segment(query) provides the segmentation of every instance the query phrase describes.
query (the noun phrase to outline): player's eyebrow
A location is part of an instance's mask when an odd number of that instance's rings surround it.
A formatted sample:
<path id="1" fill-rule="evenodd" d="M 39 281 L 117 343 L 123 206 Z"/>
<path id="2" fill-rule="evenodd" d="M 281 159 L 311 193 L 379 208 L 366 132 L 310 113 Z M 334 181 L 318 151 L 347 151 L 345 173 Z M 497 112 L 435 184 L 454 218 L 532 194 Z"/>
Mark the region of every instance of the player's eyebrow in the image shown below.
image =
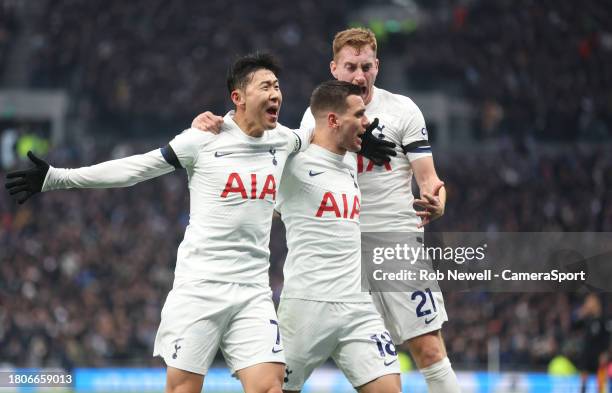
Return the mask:
<path id="1" fill-rule="evenodd" d="M 273 79 L 275 80 L 267 80 L 260 82 L 260 86 L 269 85 L 273 85 L 278 84 L 278 79 Z"/>
<path id="2" fill-rule="evenodd" d="M 373 65 L 373 62 L 369 61 L 361 63 L 355 63 L 347 61 L 347 62 L 344 63 L 346 67 L 347 66 L 351 66 L 356 67 L 358 64 L 362 66 L 363 67 L 367 66 L 370 67 Z"/>

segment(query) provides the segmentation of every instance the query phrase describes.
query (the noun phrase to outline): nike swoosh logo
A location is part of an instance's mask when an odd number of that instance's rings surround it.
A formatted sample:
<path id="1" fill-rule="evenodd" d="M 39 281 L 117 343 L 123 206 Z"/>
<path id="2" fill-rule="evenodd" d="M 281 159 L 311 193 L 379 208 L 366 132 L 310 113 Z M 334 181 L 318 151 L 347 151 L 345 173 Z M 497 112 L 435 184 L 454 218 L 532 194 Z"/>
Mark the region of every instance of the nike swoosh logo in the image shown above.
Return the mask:
<path id="1" fill-rule="evenodd" d="M 233 152 L 215 152 L 215 157 L 221 157 L 233 154 Z"/>
<path id="2" fill-rule="evenodd" d="M 385 361 L 384 360 L 384 365 L 387 366 L 388 366 L 396 362 L 398 360 L 396 359 L 393 360 L 389 362 Z"/>
<path id="3" fill-rule="evenodd" d="M 310 169 L 309 174 L 312 178 L 313 177 L 321 174 L 325 172 L 324 171 L 320 172 L 314 172 L 311 170 Z"/>
<path id="4" fill-rule="evenodd" d="M 274 353 L 278 353 L 284 350 L 281 348 L 282 349 L 277 349 L 273 348 L 272 351 Z"/>
<path id="5" fill-rule="evenodd" d="M 435 316 L 429 320 L 426 317 L 425 322 L 427 324 L 429 324 L 430 323 L 437 318 L 438 315 Z"/>

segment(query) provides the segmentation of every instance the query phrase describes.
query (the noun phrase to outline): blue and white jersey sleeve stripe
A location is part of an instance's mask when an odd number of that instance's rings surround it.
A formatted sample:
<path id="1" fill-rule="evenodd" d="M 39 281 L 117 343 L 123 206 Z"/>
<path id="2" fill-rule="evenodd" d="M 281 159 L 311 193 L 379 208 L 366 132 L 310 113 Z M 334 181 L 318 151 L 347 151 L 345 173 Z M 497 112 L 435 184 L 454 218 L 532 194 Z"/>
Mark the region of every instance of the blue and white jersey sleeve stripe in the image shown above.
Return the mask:
<path id="1" fill-rule="evenodd" d="M 409 109 L 410 115 L 405 117 L 407 120 L 404 125 L 402 144 L 402 149 L 407 158 L 411 161 L 432 155 L 432 150 L 428 140 L 428 132 L 426 127 L 424 118 L 419 108 L 410 100 L 410 105 L 405 109 Z"/>

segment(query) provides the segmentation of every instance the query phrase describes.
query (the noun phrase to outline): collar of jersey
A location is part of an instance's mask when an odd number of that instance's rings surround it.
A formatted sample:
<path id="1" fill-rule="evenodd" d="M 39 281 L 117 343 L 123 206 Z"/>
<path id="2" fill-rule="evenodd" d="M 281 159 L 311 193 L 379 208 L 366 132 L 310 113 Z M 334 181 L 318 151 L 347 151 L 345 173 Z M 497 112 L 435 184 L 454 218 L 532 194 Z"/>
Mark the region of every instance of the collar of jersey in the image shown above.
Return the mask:
<path id="1" fill-rule="evenodd" d="M 369 104 L 366 105 L 366 110 L 371 110 L 375 108 L 378 104 L 378 90 L 374 85 L 372 88 L 372 99 Z"/>
<path id="2" fill-rule="evenodd" d="M 267 140 L 270 131 L 276 131 L 279 127 L 281 123 L 277 123 L 277 127 L 272 130 L 266 130 L 261 137 L 255 137 L 248 135 L 238 126 L 234 120 L 235 110 L 230 110 L 224 117 L 224 122 L 221 128 L 221 132 L 229 132 L 238 137 L 239 138 L 249 141 L 262 143 L 262 142 Z"/>
<path id="3" fill-rule="evenodd" d="M 315 157 L 319 157 L 325 159 L 338 162 L 343 162 L 345 156 L 334 153 L 316 144 L 311 144 L 307 150 L 308 154 Z"/>

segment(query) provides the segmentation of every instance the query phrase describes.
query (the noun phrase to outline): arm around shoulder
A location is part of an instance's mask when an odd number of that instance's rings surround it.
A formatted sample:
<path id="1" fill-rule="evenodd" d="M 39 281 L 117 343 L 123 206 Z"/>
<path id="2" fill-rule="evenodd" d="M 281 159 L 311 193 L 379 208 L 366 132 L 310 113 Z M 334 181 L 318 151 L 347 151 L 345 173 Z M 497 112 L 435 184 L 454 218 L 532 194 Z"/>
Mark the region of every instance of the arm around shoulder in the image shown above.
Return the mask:
<path id="1" fill-rule="evenodd" d="M 197 160 L 201 150 L 211 141 L 218 136 L 216 134 L 209 132 L 203 132 L 196 128 L 190 128 L 173 138 L 170 142 L 167 147 L 170 147 L 181 167 L 186 168 L 193 166 Z M 172 165 L 176 167 L 175 163 L 171 163 Z M 163 157 L 167 157 L 165 153 Z"/>

